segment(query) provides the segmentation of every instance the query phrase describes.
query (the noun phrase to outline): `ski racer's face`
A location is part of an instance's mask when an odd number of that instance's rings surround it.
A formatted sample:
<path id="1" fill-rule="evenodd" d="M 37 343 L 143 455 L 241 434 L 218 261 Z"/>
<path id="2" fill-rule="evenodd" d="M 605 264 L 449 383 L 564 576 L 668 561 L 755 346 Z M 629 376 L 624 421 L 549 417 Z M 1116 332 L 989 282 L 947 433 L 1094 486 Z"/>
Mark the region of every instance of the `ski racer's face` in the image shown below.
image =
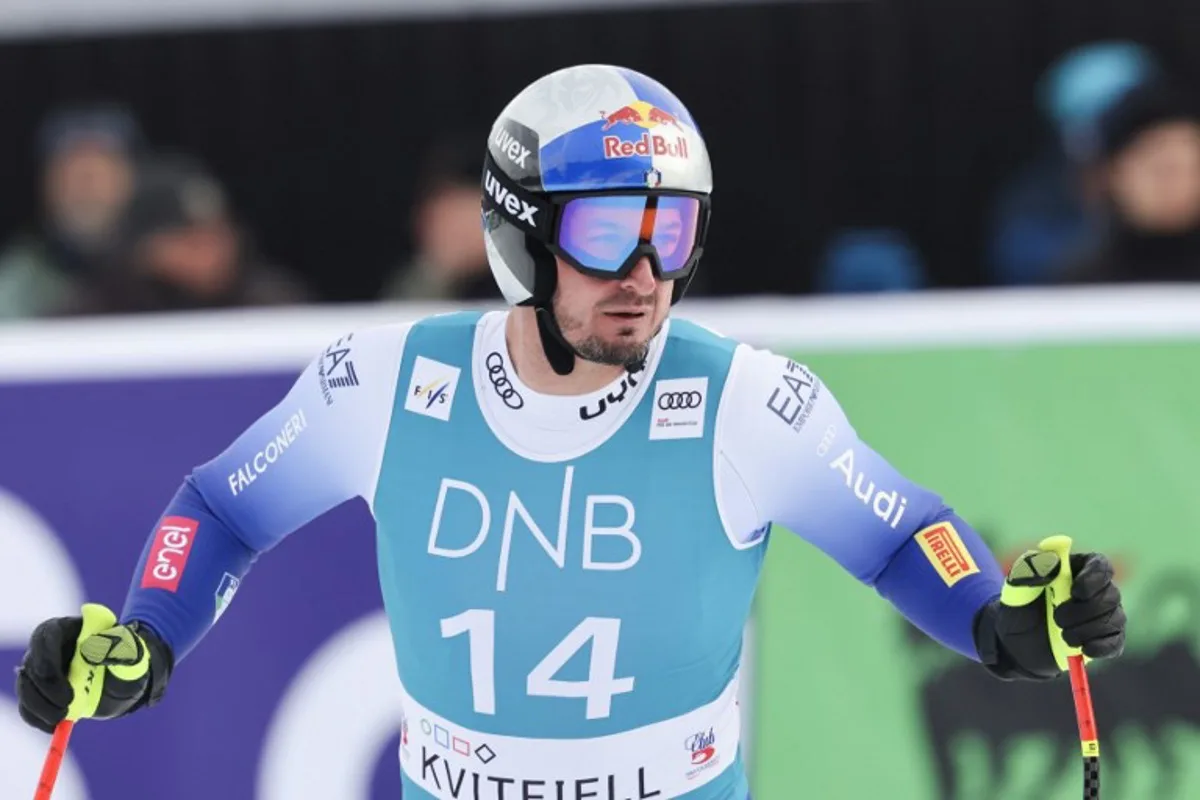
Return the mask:
<path id="1" fill-rule="evenodd" d="M 560 259 L 557 260 L 557 290 L 553 301 L 554 313 L 566 340 L 587 360 L 605 364 L 623 366 L 645 359 L 650 341 L 661 328 L 669 311 L 673 282 L 657 280 L 648 258 L 643 257 L 624 279 L 604 279 L 587 276 Z"/>

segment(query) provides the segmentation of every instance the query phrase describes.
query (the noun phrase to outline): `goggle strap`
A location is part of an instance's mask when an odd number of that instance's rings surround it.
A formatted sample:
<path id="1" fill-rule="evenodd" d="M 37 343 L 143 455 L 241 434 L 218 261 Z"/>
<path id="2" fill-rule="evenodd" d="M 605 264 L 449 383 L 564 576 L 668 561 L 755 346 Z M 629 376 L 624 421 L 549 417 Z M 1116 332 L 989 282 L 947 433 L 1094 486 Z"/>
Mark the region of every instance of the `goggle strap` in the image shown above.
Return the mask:
<path id="1" fill-rule="evenodd" d="M 643 244 L 649 244 L 652 240 L 657 221 L 657 197 L 649 196 L 643 209 L 642 224 L 639 233 L 639 242 Z"/>
<path id="2" fill-rule="evenodd" d="M 485 226 L 494 229 L 496 217 L 505 219 L 519 229 L 527 232 L 544 242 L 549 241 L 553 225 L 553 206 L 544 199 L 520 187 L 501 170 L 489 152 L 485 154 L 482 186 L 482 203 Z"/>

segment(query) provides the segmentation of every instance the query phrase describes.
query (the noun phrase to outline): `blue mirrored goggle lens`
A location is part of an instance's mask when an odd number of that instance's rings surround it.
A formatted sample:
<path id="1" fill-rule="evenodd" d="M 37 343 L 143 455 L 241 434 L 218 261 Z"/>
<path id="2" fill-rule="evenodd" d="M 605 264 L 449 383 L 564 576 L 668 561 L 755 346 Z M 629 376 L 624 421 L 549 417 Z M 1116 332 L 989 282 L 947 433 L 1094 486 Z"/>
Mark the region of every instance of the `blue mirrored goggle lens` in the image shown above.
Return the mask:
<path id="1" fill-rule="evenodd" d="M 699 200 L 689 197 L 659 196 L 655 205 L 645 195 L 577 197 L 564 205 L 557 245 L 582 264 L 592 269 L 616 272 L 623 266 L 642 241 L 647 241 L 657 249 L 664 273 L 668 275 L 685 267 L 695 247 L 700 210 Z"/>
<path id="2" fill-rule="evenodd" d="M 668 274 L 683 269 L 687 264 L 695 248 L 700 210 L 700 202 L 696 198 L 663 196 L 658 200 L 654 224 L 650 241 L 658 251 L 664 273 Z"/>

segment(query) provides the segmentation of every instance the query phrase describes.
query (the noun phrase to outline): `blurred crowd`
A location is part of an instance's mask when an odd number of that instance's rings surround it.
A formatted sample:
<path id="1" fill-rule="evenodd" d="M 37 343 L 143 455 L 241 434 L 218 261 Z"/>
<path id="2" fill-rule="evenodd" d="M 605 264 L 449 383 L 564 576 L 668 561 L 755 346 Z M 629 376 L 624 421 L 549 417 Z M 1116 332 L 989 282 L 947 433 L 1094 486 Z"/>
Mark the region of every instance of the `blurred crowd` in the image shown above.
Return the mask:
<path id="1" fill-rule="evenodd" d="M 324 299 L 285 265 L 276 264 L 256 247 L 252 226 L 232 207 L 223 181 L 192 154 L 155 149 L 130 111 L 116 104 L 62 107 L 45 120 L 36 138 L 40 172 L 38 225 L 13 235 L 0 252 L 0 319 L 311 303 Z M 1050 134 L 1042 151 L 998 189 L 988 213 L 987 271 L 991 284 L 1008 286 L 1149 281 L 1189 281 L 1200 278 L 1200 114 L 1191 87 L 1180 85 L 1144 47 L 1126 41 L 1092 43 L 1062 55 L 1043 75 L 1037 87 L 1037 103 Z M 499 298 L 488 269 L 479 220 L 482 141 L 447 138 L 424 156 L 410 221 L 413 253 L 389 269 L 377 299 L 482 300 Z M 837 230 L 816 264 L 816 290 L 825 293 L 909 291 L 934 288 L 921 254 L 903 230 L 890 228 Z"/>
<path id="2" fill-rule="evenodd" d="M 223 186 L 199 161 L 185 154 L 149 150 L 135 119 L 121 108 L 96 106 L 63 109 L 46 121 L 37 139 L 41 169 L 40 228 L 19 234 L 0 254 L 0 318 L 85 315 L 312 302 L 316 297 L 294 276 L 260 258 L 250 234 L 232 214 Z"/>

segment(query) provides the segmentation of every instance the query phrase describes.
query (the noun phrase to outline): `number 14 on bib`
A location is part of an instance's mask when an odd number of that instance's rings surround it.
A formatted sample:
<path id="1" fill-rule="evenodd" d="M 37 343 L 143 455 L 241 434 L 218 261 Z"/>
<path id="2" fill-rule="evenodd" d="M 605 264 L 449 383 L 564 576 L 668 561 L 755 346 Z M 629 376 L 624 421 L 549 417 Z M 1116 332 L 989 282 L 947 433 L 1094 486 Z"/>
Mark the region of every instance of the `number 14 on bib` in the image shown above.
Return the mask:
<path id="1" fill-rule="evenodd" d="M 525 692 L 531 696 L 586 699 L 586 719 L 605 719 L 611 714 L 612 696 L 630 692 L 634 689 L 634 677 L 615 678 L 617 652 L 621 620 L 612 618 L 587 617 L 572 630 L 528 673 Z M 445 639 L 467 633 L 474 711 L 481 714 L 495 715 L 495 611 L 490 609 L 472 609 L 441 621 L 441 634 Z M 589 641 L 591 647 L 587 680 L 562 680 L 554 677 Z"/>

